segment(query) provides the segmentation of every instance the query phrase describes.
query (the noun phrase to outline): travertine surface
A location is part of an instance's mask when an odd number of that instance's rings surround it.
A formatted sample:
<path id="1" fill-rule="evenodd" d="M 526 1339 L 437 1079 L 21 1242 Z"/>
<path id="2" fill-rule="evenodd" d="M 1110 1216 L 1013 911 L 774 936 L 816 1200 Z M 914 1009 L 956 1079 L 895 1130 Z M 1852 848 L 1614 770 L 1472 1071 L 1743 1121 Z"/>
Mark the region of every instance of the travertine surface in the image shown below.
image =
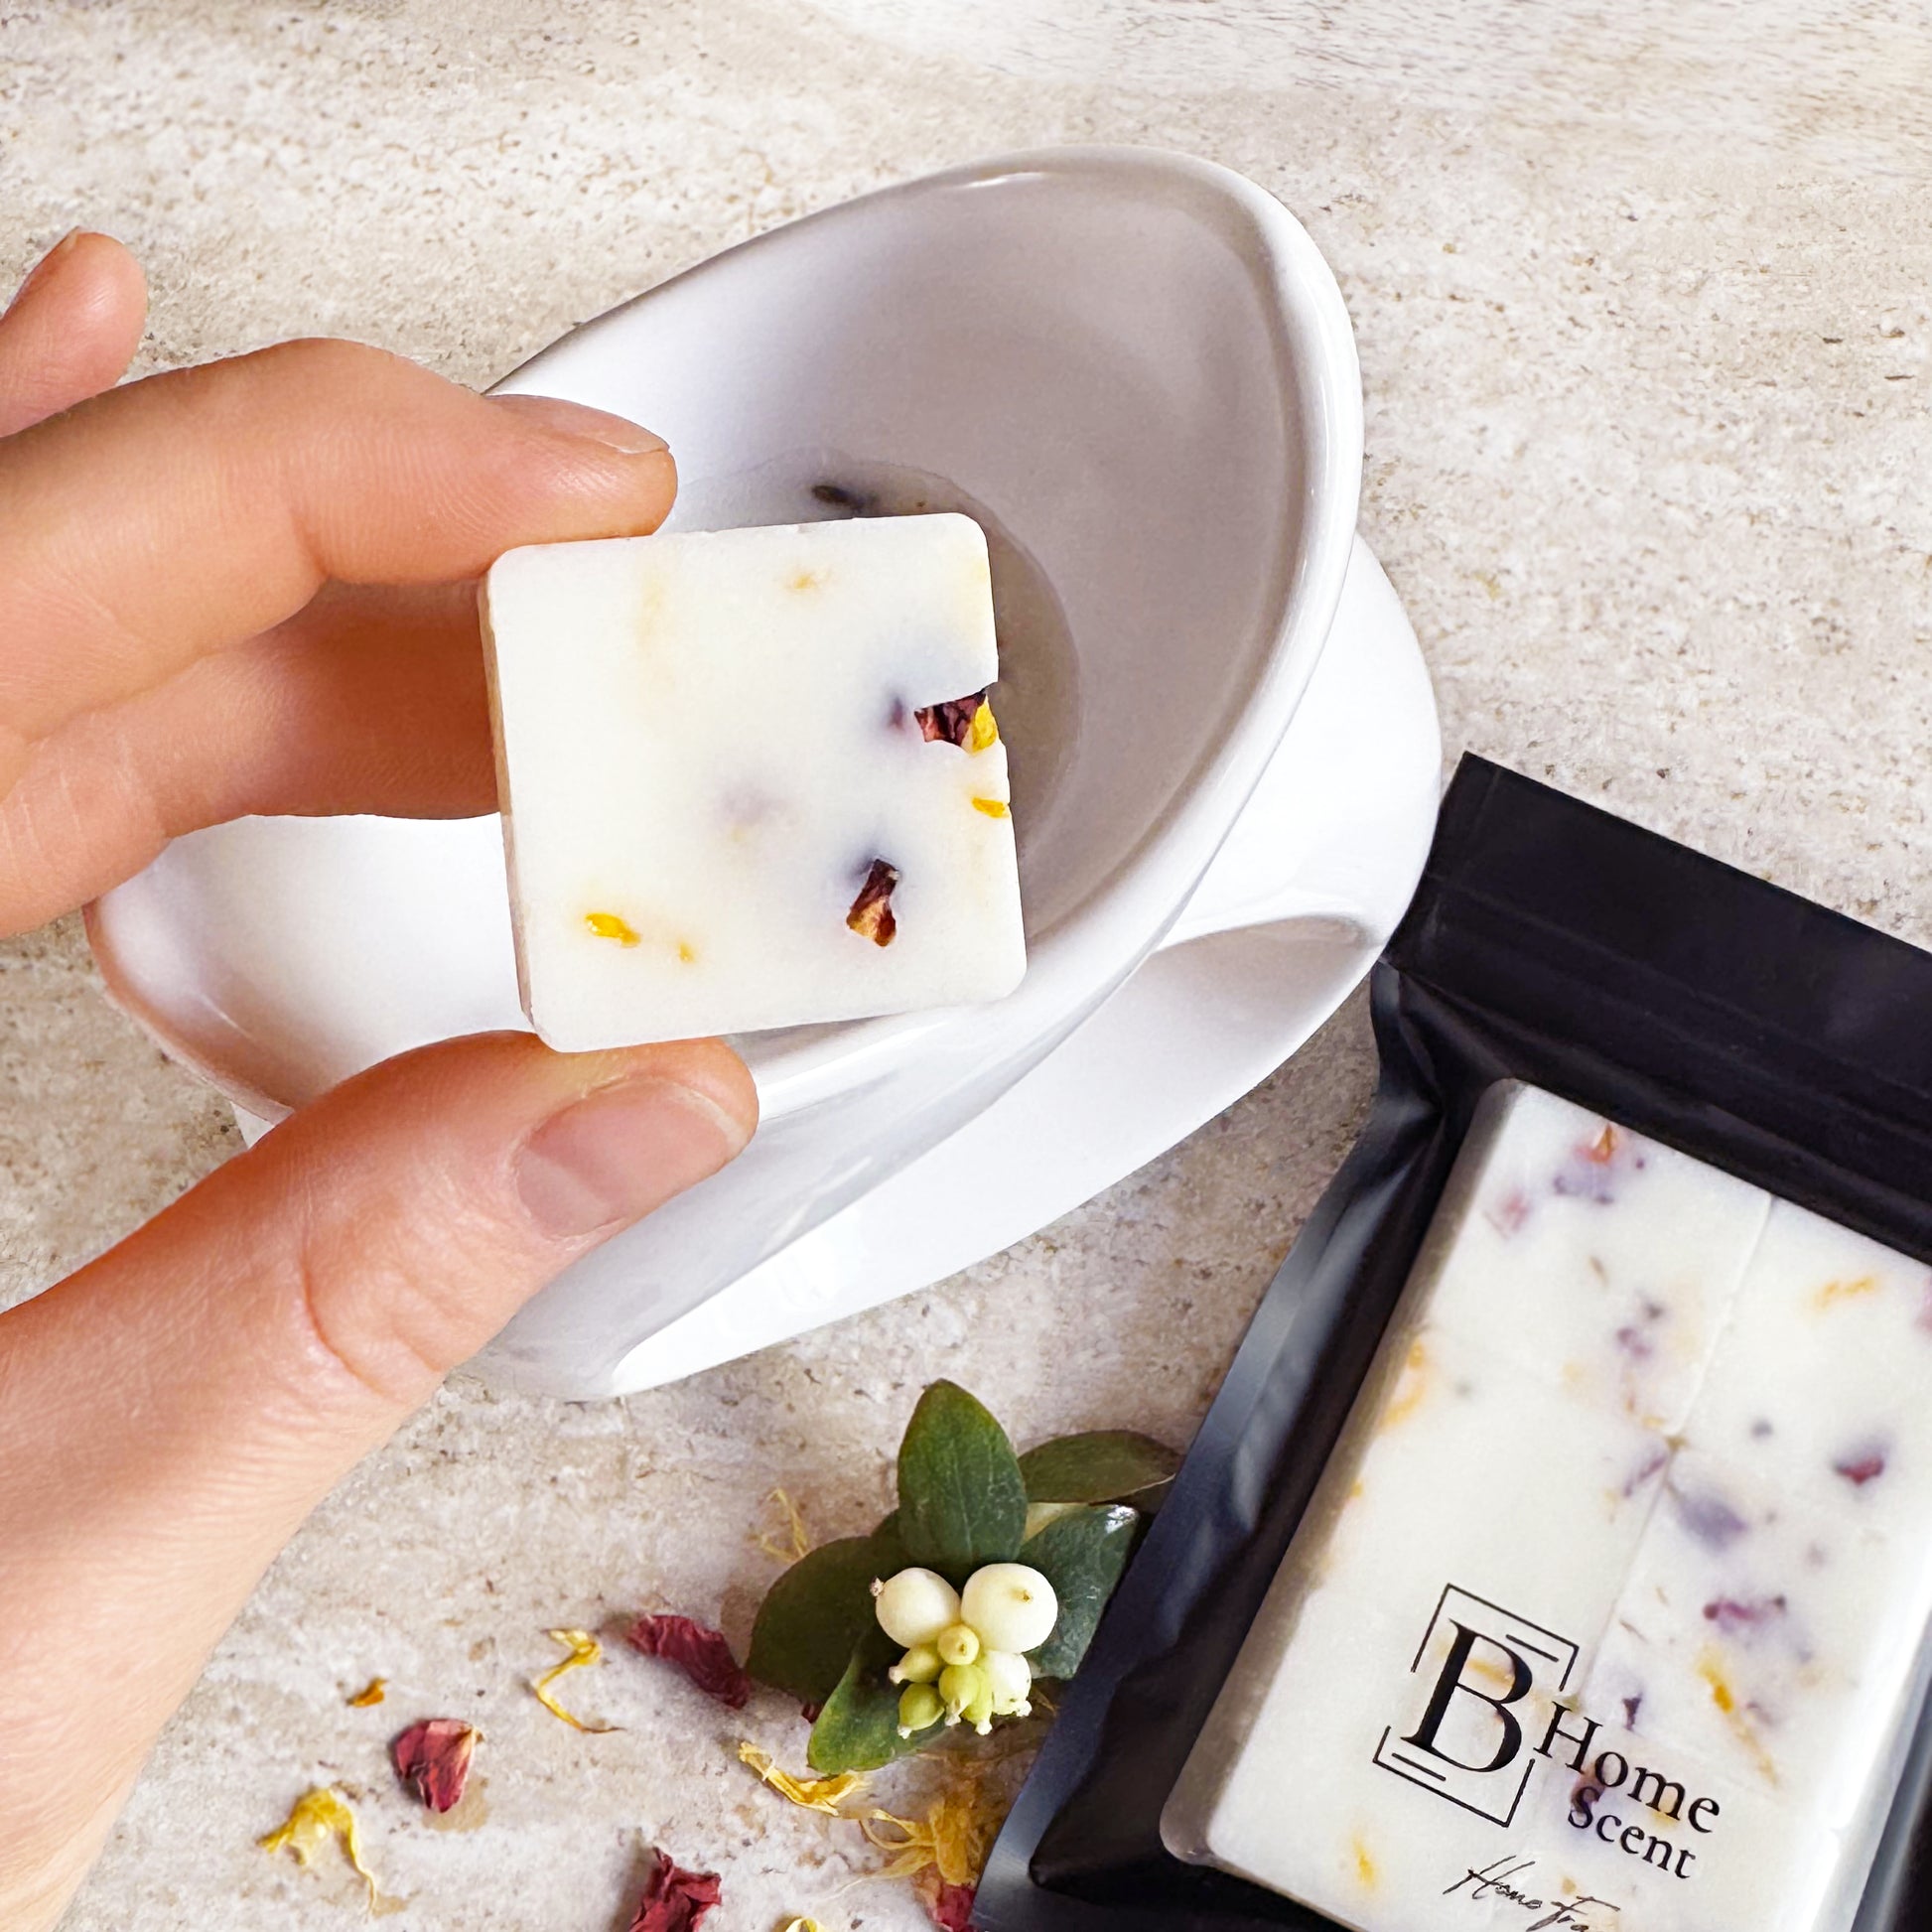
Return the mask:
<path id="1" fill-rule="evenodd" d="M 110 227 L 143 253 L 157 288 L 148 363 L 176 364 L 301 332 L 353 333 L 483 382 L 575 322 L 729 241 L 869 186 L 1004 147 L 1094 138 L 1184 147 L 1244 169 L 1300 212 L 1336 268 L 1360 336 L 1370 418 L 1363 525 L 1412 611 L 1439 682 L 1448 746 L 1480 749 L 1917 940 L 1932 939 L 1923 749 L 1932 739 L 1932 496 L 1925 454 L 1932 379 L 1932 31 L 1909 0 L 1638 0 L 1611 10 L 1534 0 L 1289 6 L 1278 0 L 355 0 L 269 9 L 229 0 L 0 9 L 0 267 L 17 268 L 75 220 Z M 774 1481 L 789 1485 L 823 1534 L 865 1523 L 886 1494 L 886 1455 L 920 1384 L 951 1372 L 993 1397 L 1022 1437 L 1135 1419 L 1180 1442 L 1202 1410 L 1251 1305 L 1363 1113 L 1372 1069 L 1358 1004 L 1259 1094 L 1102 1201 L 945 1288 L 667 1391 L 597 1409 L 451 1393 L 327 1505 L 279 1564 L 173 1727 L 70 1923 L 240 1932 L 352 1923 L 352 1882 L 268 1862 L 251 1844 L 312 1777 L 363 1790 L 371 1856 L 408 1929 L 616 1928 L 642 1841 L 725 1870 L 724 1932 L 758 1932 L 807 1910 L 831 1929 L 920 1922 L 901 1885 L 851 1881 L 873 1862 L 851 1829 L 780 1808 L 728 1755 L 741 1725 L 630 1660 L 573 1683 L 625 1731 L 581 1739 L 535 1709 L 518 1684 L 551 1657 L 542 1629 L 651 1605 L 719 1615 L 738 1636 L 774 1565 L 746 1540 Z M 5 1298 L 37 1288 L 170 1199 L 235 1143 L 224 1113 L 101 1005 L 72 920 L 6 947 L 0 1186 Z M 395 1719 L 434 1708 L 475 1713 L 488 1730 L 484 1827 L 437 1836 L 390 1791 L 379 1753 Z M 341 1693 L 379 1670 L 398 1687 L 383 1711 L 346 1712 Z M 759 1704 L 749 1731 L 795 1753 L 787 1711 Z"/>

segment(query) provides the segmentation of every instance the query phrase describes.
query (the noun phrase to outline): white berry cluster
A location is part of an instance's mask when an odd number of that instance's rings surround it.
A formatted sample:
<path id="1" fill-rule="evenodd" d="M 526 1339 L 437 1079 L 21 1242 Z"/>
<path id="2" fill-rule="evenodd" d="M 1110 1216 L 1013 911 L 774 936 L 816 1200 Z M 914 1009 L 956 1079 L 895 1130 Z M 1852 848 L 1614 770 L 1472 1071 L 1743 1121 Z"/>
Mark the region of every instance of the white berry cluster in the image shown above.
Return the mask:
<path id="1" fill-rule="evenodd" d="M 906 1738 L 943 1719 L 949 1726 L 964 1720 L 985 1735 L 996 1716 L 1029 1716 L 1032 1669 L 1025 1653 L 1047 1641 L 1058 1618 L 1058 1605 L 1051 1584 L 1040 1572 L 1020 1563 L 995 1563 L 976 1570 L 960 1592 L 934 1571 L 913 1566 L 872 1586 L 879 1625 L 905 1653 L 888 1674 L 892 1682 L 905 1686 L 899 1701 L 898 1735 Z"/>

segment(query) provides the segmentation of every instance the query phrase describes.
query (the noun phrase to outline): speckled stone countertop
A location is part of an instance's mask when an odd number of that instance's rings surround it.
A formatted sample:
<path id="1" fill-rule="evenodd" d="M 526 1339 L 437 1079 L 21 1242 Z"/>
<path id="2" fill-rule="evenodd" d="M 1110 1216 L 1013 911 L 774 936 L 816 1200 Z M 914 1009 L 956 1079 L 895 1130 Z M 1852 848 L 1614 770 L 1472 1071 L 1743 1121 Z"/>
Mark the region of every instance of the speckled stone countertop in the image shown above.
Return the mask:
<path id="1" fill-rule="evenodd" d="M 1932 36 L 1917 5 L 1805 0 L 1625 4 L 1082 0 L 355 0 L 265 8 L 237 0 L 136 0 L 0 9 L 0 269 L 13 270 L 77 220 L 120 233 L 148 262 L 156 293 L 145 366 L 175 365 L 304 332 L 359 335 L 481 383 L 574 323 L 729 242 L 854 192 L 987 152 L 1057 141 L 1138 141 L 1198 151 L 1252 175 L 1302 215 L 1334 266 L 1358 328 L 1369 409 L 1363 526 L 1409 606 L 1439 684 L 1448 747 L 1473 747 L 1913 939 L 1932 941 Z M 1359 1001 L 1262 1090 L 1107 1197 L 944 1287 L 670 1389 L 600 1408 L 493 1397 L 459 1384 L 329 1501 L 276 1566 L 164 1741 L 69 1926 L 315 1932 L 355 1922 L 350 1874 L 267 1860 L 252 1843 L 312 1778 L 362 1791 L 370 1856 L 406 1929 L 620 1930 L 641 1845 L 658 1841 L 727 1874 L 721 1932 L 764 1932 L 795 1912 L 841 1927 L 913 1928 L 922 1913 L 848 1827 L 780 1806 L 732 1757 L 741 1731 L 794 1755 L 800 1731 L 775 1700 L 737 1720 L 641 1665 L 573 1681 L 624 1731 L 582 1739 L 540 1712 L 520 1685 L 552 1659 L 544 1628 L 673 1605 L 743 1633 L 774 1564 L 751 1540 L 781 1481 L 821 1535 L 865 1526 L 888 1494 L 888 1454 L 919 1386 L 946 1372 L 993 1396 L 1020 1438 L 1129 1421 L 1183 1442 L 1205 1406 L 1258 1294 L 1363 1115 L 1373 1070 Z M 0 1297 L 28 1294 L 157 1209 L 236 1145 L 226 1112 L 105 1007 L 71 919 L 0 948 Z M 390 1720 L 436 1708 L 471 1715 L 489 1734 L 481 1828 L 434 1834 L 382 1775 Z M 349 1712 L 343 1693 L 378 1671 L 397 1687 L 383 1712 Z"/>

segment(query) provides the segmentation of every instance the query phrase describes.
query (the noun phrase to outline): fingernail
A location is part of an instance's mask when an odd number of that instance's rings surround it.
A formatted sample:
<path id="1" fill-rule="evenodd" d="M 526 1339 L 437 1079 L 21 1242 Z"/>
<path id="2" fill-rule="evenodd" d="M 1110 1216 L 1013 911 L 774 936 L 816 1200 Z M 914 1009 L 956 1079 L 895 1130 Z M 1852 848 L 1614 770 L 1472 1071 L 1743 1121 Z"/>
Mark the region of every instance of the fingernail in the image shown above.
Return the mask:
<path id="1" fill-rule="evenodd" d="M 53 245 L 24 277 L 4 313 L 10 313 L 44 277 L 56 261 L 71 249 L 82 231 L 78 226 L 71 228 Z"/>
<path id="2" fill-rule="evenodd" d="M 725 1166 L 744 1146 L 747 1130 L 704 1094 L 660 1077 L 642 1077 L 602 1088 L 551 1117 L 526 1142 L 518 1159 L 517 1183 L 525 1207 L 537 1223 L 556 1238 L 575 1238 L 633 1222 Z"/>
<path id="3" fill-rule="evenodd" d="M 491 398 L 498 406 L 508 408 L 547 428 L 590 440 L 626 455 L 644 455 L 664 451 L 668 447 L 663 438 L 621 416 L 559 399 L 534 395 L 511 395 Z"/>

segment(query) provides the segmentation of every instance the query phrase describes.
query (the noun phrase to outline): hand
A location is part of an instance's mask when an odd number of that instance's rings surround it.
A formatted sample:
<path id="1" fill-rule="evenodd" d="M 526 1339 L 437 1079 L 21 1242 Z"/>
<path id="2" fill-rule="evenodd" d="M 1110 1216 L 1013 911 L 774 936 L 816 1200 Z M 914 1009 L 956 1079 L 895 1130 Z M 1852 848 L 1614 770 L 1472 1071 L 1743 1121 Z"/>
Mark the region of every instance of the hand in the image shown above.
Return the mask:
<path id="1" fill-rule="evenodd" d="M 565 1264 L 733 1158 L 753 1130 L 757 1105 L 746 1069 L 715 1040 L 564 1058 L 519 1034 L 448 1042 L 381 1065 L 320 1099 L 81 1272 L 0 1317 L 0 1924 L 19 1932 L 51 1927 L 96 1853 L 158 1731 L 276 1551 L 311 1507 Z M 78 234 L 49 254 L 0 323 L 0 928 L 18 931 L 88 899 L 141 866 L 173 835 L 244 812 L 465 814 L 490 807 L 492 767 L 472 582 L 506 546 L 652 530 L 670 506 L 675 471 L 660 441 L 622 420 L 555 403 L 484 400 L 382 352 L 339 343 L 301 343 L 113 389 L 143 329 L 145 286 L 132 257 L 104 236 Z"/>

